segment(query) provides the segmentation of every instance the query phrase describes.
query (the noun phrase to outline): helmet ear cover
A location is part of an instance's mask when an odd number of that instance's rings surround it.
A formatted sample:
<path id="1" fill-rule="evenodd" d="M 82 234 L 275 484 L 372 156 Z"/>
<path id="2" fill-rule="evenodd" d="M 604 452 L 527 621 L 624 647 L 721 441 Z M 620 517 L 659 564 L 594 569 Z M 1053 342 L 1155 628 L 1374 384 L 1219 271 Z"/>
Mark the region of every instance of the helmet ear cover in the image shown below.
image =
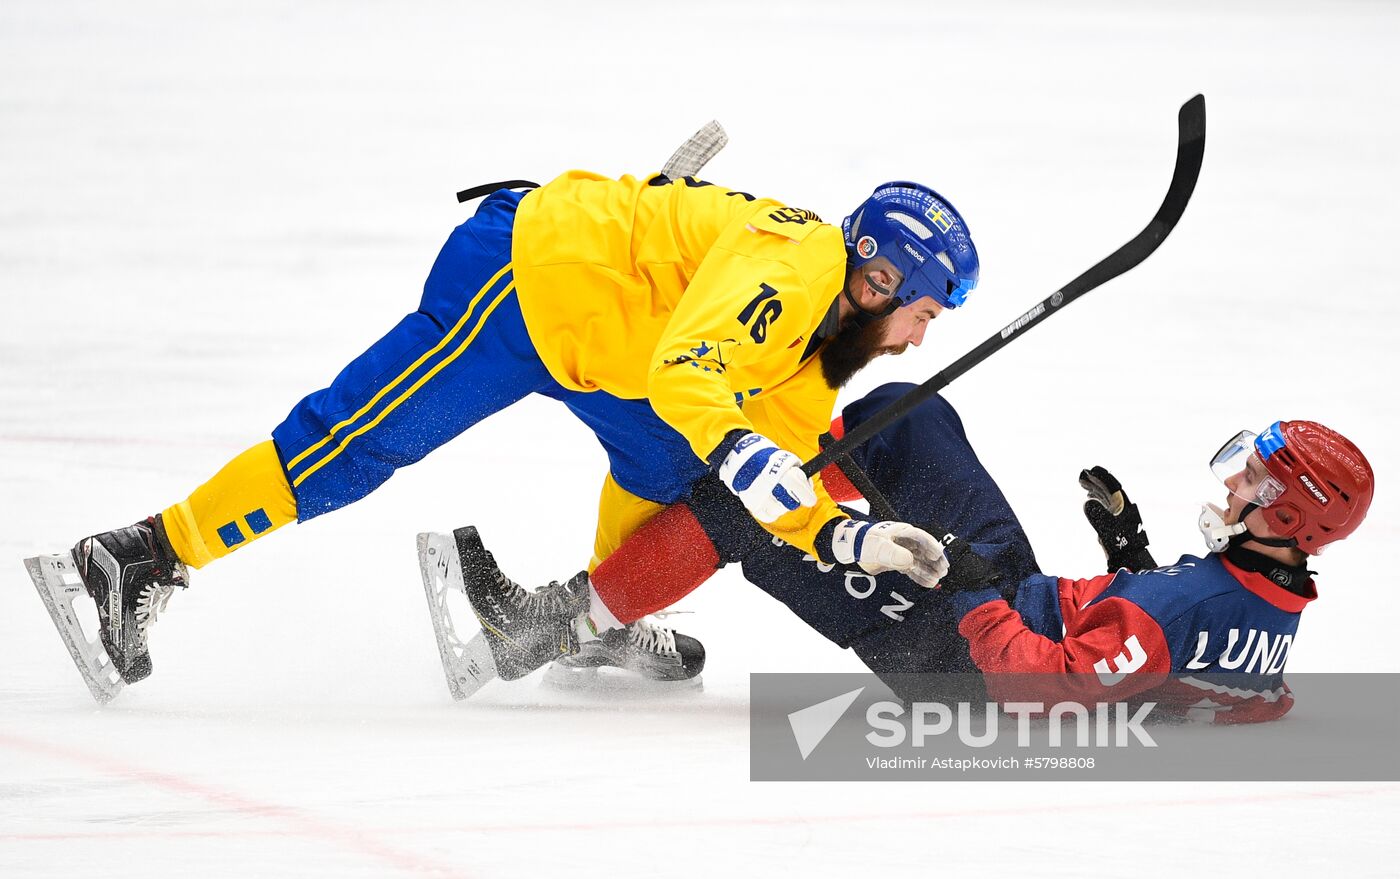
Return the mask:
<path id="1" fill-rule="evenodd" d="M 1271 530 L 1276 534 L 1283 537 L 1290 537 L 1302 528 L 1303 522 L 1302 511 L 1286 500 L 1272 504 L 1264 515 Z"/>

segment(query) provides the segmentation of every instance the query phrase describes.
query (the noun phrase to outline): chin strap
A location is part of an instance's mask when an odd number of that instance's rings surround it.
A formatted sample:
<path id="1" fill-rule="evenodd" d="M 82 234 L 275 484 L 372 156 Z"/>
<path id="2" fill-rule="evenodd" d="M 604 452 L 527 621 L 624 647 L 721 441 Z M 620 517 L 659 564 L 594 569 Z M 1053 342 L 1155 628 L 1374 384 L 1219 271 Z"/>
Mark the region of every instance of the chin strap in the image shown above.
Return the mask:
<path id="1" fill-rule="evenodd" d="M 892 297 L 887 307 L 882 312 L 871 312 L 862 307 L 849 292 L 849 287 L 843 287 L 842 294 L 852 308 L 852 320 L 861 328 L 867 327 L 895 311 L 899 306 L 899 301 Z M 833 303 L 833 308 L 837 308 L 837 304 Z"/>
<path id="2" fill-rule="evenodd" d="M 1253 535 L 1248 529 L 1244 522 L 1248 515 L 1259 508 L 1258 504 L 1250 502 L 1243 508 L 1237 522 L 1233 524 L 1225 524 L 1224 519 L 1225 511 L 1213 504 L 1203 505 L 1198 524 L 1211 553 L 1221 553 L 1250 541 L 1266 546 L 1286 548 L 1296 548 L 1298 544 L 1295 538 L 1272 538 Z"/>

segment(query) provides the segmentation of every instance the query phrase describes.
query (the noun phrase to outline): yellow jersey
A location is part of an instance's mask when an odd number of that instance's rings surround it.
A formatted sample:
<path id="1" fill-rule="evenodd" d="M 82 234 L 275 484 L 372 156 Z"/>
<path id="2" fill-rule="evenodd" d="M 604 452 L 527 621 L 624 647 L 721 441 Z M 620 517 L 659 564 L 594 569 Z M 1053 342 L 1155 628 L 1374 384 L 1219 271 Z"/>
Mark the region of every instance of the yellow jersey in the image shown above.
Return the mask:
<path id="1" fill-rule="evenodd" d="M 829 425 L 836 394 L 823 379 L 811 340 L 845 281 L 846 255 L 842 233 L 809 212 L 690 178 L 658 185 L 626 175 L 618 180 L 572 170 L 524 196 L 518 208 L 513 231 L 512 262 L 519 303 L 531 340 L 552 377 L 566 388 L 582 391 L 602 390 L 624 399 L 646 398 L 660 417 L 686 438 L 696 456 L 706 460 L 732 430 L 757 431 L 804 458 L 816 452 L 816 439 Z M 841 513 L 818 484 L 818 506 L 794 511 L 765 528 L 809 552 L 819 527 Z"/>

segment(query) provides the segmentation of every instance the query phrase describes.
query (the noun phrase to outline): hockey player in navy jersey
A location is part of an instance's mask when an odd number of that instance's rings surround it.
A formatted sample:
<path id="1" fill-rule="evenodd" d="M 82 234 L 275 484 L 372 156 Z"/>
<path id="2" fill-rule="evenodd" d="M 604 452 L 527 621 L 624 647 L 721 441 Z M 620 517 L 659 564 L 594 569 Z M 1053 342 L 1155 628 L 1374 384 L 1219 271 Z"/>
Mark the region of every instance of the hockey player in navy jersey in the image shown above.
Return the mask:
<path id="1" fill-rule="evenodd" d="M 1004 496 L 978 459 L 951 404 L 936 397 L 853 453 L 852 459 L 910 522 L 938 523 L 960 535 L 945 548 L 951 568 L 936 590 L 919 589 L 906 577 L 823 563 L 748 527 L 724 488 L 702 481 L 686 504 L 673 507 L 649 523 L 592 573 L 593 587 L 620 622 L 668 607 L 725 562 L 740 562 L 747 577 L 832 641 L 854 650 L 866 664 L 900 690 L 911 672 L 976 672 L 999 677 L 1049 673 L 1079 697 L 1117 700 L 1150 690 L 1158 703 L 1219 722 L 1261 721 L 1281 716 L 1293 703 L 1282 677 L 1303 608 L 1317 596 L 1308 557 L 1351 534 L 1364 518 L 1373 493 L 1372 468 L 1355 445 L 1334 431 L 1310 421 L 1278 421 L 1258 435 L 1241 431 L 1211 461 L 1229 492 L 1225 508 L 1206 505 L 1199 523 L 1211 551 L 1160 568 L 1152 558 L 1140 515 L 1112 474 L 1098 466 L 1079 474 L 1088 495 L 1084 510 L 1108 558 L 1108 573 L 1084 580 L 1042 574 L 1028 540 Z M 846 407 L 832 433 L 864 420 L 912 387 L 894 383 Z M 857 493 L 830 467 L 822 477 L 835 498 L 851 501 Z"/>
<path id="2" fill-rule="evenodd" d="M 1204 557 L 1184 555 L 1169 566 L 1157 567 L 1148 553 L 1140 518 L 1113 477 L 1100 467 L 1080 475 L 1091 496 L 1085 508 L 1108 555 L 1110 573 L 1082 580 L 1033 575 L 1019 583 L 1011 595 L 979 583 L 976 566 L 955 562 L 942 585 L 977 668 L 987 674 L 1056 673 L 1069 675 L 1074 687 L 1097 699 L 1125 698 L 1150 688 L 1155 701 L 1196 717 L 1229 723 L 1275 719 L 1290 710 L 1293 701 L 1282 676 L 1303 609 L 1318 596 L 1308 558 L 1356 530 L 1371 503 L 1374 479 L 1369 463 L 1356 446 L 1335 431 L 1311 421 L 1278 421 L 1259 434 L 1242 430 L 1219 450 L 1210 464 L 1228 491 L 1226 508 L 1206 504 L 1198 522 L 1210 552 Z M 966 550 L 950 546 L 949 553 L 966 557 Z"/>

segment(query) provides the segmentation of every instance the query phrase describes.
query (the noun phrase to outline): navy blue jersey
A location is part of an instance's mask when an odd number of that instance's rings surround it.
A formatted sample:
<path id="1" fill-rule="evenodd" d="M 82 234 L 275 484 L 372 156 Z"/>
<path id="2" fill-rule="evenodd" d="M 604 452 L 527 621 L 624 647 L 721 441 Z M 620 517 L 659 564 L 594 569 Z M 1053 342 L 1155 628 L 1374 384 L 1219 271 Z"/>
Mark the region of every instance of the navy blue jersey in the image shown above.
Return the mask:
<path id="1" fill-rule="evenodd" d="M 975 665 L 987 675 L 1050 673 L 1074 676 L 1092 699 L 1123 698 L 1151 688 L 1153 698 L 1193 716 L 1224 722 L 1258 721 L 1282 715 L 1293 703 L 1282 675 L 1304 606 L 1316 596 L 1309 581 L 1303 596 L 1287 590 L 1261 573 L 1243 570 L 1221 556 L 1185 556 L 1170 566 L 1139 572 L 1120 571 L 1080 581 L 1037 575 L 1022 583 L 1012 604 L 993 589 L 956 594 L 951 600 Z"/>
<path id="2" fill-rule="evenodd" d="M 978 672 L 993 676 L 1053 673 L 1075 683 L 1078 696 L 1125 698 L 1151 689 L 1152 697 L 1189 715 L 1225 722 L 1254 721 L 1280 716 L 1293 702 L 1281 677 L 1302 609 L 1315 593 L 1308 582 L 1302 597 L 1219 556 L 1184 556 L 1173 565 L 1135 573 L 1124 570 L 1079 581 L 1041 574 L 1023 529 L 998 486 L 978 460 L 951 405 L 936 397 L 856 451 L 853 456 L 905 520 L 922 527 L 935 520 L 965 538 L 1003 573 L 995 587 L 951 595 L 920 588 L 900 573 L 871 576 L 858 568 L 828 565 L 744 527 L 742 510 L 721 516 L 727 491 L 691 500 L 697 517 L 726 560 L 742 560 L 745 576 L 831 640 L 854 651 L 880 676 L 927 672 Z M 842 411 L 845 424 L 853 427 L 913 386 L 886 385 Z"/>
<path id="3" fill-rule="evenodd" d="M 746 578 L 786 605 L 812 627 L 842 647 L 852 647 L 875 672 L 973 671 L 965 641 L 956 633 L 956 617 L 945 595 L 918 587 L 904 575 L 894 572 L 873 576 L 856 567 L 822 564 L 810 555 L 784 546 L 752 526 L 742 507 L 724 487 L 700 485 L 689 503 L 724 561 L 741 561 Z M 955 409 L 942 397 L 934 397 L 854 451 L 852 457 L 886 495 L 904 520 L 927 529 L 934 522 L 953 528 L 1002 571 L 1001 586 L 1010 597 L 1019 581 L 1039 572 L 1032 548 L 1007 500 L 974 452 Z M 841 421 L 848 430 L 914 388 L 913 384 L 886 384 L 843 409 Z"/>

